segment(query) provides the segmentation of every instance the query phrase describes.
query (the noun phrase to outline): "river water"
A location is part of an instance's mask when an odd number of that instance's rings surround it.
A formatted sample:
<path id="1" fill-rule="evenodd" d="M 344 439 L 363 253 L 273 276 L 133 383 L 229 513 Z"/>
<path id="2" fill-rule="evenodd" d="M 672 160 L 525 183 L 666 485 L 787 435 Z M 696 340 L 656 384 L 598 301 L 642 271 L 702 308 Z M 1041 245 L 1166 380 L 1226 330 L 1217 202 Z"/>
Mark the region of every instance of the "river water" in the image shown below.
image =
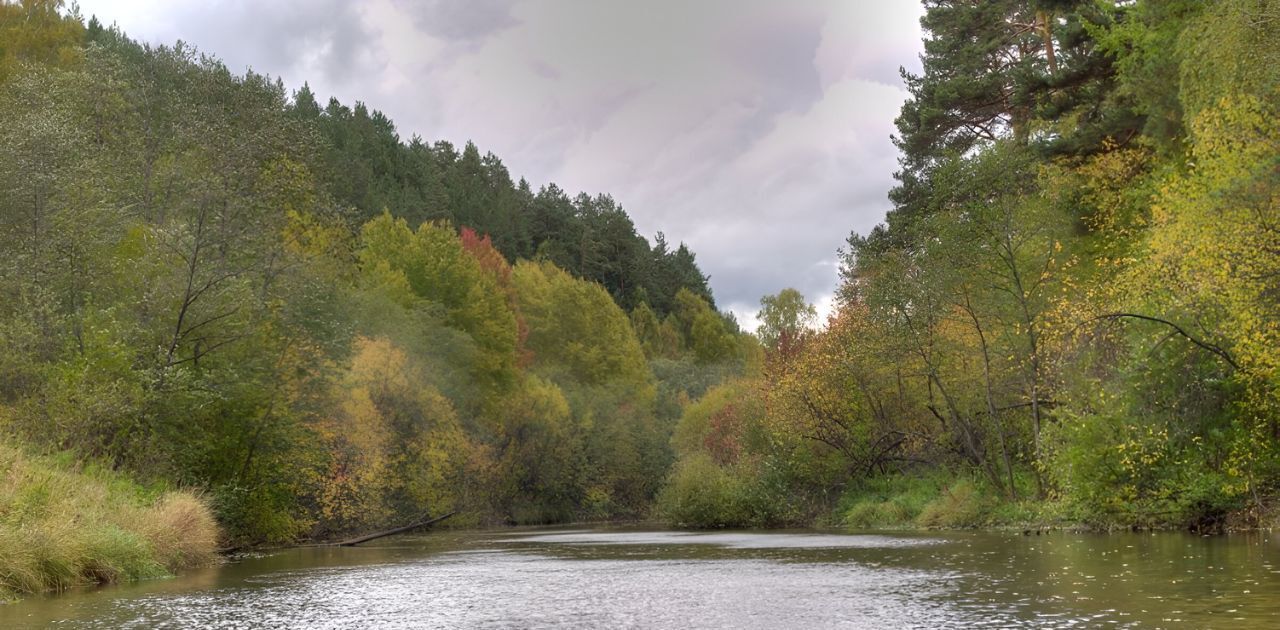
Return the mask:
<path id="1" fill-rule="evenodd" d="M 1109 627 L 1280 628 L 1280 535 L 1195 536 L 1170 533 L 1103 535 L 1054 533 L 1038 536 L 996 532 L 838 534 L 822 532 L 689 532 L 613 528 L 440 533 L 395 538 L 361 548 L 303 548 L 258 555 L 173 578 L 30 599 L 0 607 L 0 627 L 123 628 L 512 628 L 545 627 L 606 628 L 762 628 Z"/>

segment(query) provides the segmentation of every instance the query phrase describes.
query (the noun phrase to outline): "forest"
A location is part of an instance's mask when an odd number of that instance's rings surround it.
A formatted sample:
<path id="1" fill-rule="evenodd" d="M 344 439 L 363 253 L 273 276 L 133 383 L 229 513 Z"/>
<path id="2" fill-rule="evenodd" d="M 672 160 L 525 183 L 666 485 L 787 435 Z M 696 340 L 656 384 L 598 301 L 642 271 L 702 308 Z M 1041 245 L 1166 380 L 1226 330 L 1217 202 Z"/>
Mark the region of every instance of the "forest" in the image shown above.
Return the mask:
<path id="1" fill-rule="evenodd" d="M 146 46 L 54 0 L 0 2 L 0 461 L 32 473 L 0 485 L 0 550 L 24 550 L 32 567 L 59 545 L 36 538 L 66 516 L 50 485 L 81 473 L 138 510 L 171 508 L 176 523 L 196 523 L 206 544 L 280 544 L 333 538 L 457 510 L 456 527 L 655 518 L 679 526 L 967 527 L 1032 523 L 1217 529 L 1266 525 L 1280 482 L 1280 8 L 1278 0 L 925 0 L 923 71 L 902 74 L 909 96 L 896 122 L 900 164 L 888 217 L 871 233 L 851 235 L 843 252 L 837 311 L 825 323 L 795 289 L 761 298 L 760 330 L 746 331 L 718 307 L 690 248 L 641 236 L 618 200 L 515 180 L 493 153 L 400 135 L 391 119 L 359 102 L 347 105 L 251 72 L 241 75 L 189 45 Z M 73 557 L 59 579 L 0 577 L 12 591 L 60 587 L 99 570 Z M 157 548 L 164 532 L 138 533 L 112 521 L 112 543 Z M 179 549 L 158 563 L 173 569 L 201 554 Z"/>
<path id="2" fill-rule="evenodd" d="M 37 454 L 65 453 L 163 488 L 199 489 L 229 541 L 241 544 L 323 539 L 456 510 L 455 525 L 478 525 L 637 517 L 646 513 L 673 457 L 668 441 L 686 400 L 700 398 L 708 386 L 760 363 L 760 347 L 714 306 L 706 280 L 687 247 L 639 236 L 626 212 L 608 195 L 569 195 L 550 184 L 535 192 L 478 147 L 400 139 L 388 118 L 359 104 L 318 106 L 307 87 L 288 95 L 280 83 L 256 74 L 234 75 L 220 62 L 184 45 L 151 47 L 68 12 L 57 1 L 1 5 L 0 134 L 0 239 L 0 422 L 6 439 Z"/>
<path id="3" fill-rule="evenodd" d="M 1092 527 L 1190 527 L 1202 531 L 1271 525 L 1280 470 L 1280 5 L 1273 0 L 991 1 L 926 0 L 921 74 L 902 73 L 909 96 L 896 121 L 900 165 L 886 221 L 868 234 L 852 234 L 844 251 L 838 312 L 819 330 L 806 324 L 812 314 L 798 296 L 781 294 L 762 303 L 776 331 L 760 337 L 768 350 L 762 376 L 731 379 L 688 409 L 674 437 L 679 459 L 663 499 L 676 520 L 704 525 L 830 523 L 853 527 L 1083 524 Z"/>

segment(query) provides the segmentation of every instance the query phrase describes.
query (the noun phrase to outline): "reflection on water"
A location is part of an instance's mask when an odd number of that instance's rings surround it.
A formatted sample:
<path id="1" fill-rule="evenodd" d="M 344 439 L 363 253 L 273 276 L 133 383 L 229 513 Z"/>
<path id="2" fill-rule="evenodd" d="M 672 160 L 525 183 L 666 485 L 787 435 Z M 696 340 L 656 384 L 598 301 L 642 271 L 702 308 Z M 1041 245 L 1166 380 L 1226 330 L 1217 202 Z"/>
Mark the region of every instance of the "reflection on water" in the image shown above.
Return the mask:
<path id="1" fill-rule="evenodd" d="M 942 540 L 934 538 L 908 538 L 869 534 L 853 535 L 786 533 L 788 534 L 747 532 L 719 533 L 667 531 L 605 532 L 597 531 L 554 531 L 501 540 L 500 543 L 548 543 L 614 545 L 687 545 L 691 544 L 712 545 L 737 549 L 797 549 L 820 548 L 885 548 L 934 544 Z"/>
<path id="2" fill-rule="evenodd" d="M 204 627 L 250 628 L 612 627 L 776 628 L 839 627 L 1280 627 L 1280 539 L 1261 536 L 1203 538 L 1174 534 L 1024 536 L 1000 533 L 869 535 L 780 532 L 698 533 L 648 530 L 596 529 L 481 533 L 443 533 L 395 539 L 380 547 L 296 549 L 255 557 L 170 579 L 29 600 L 0 608 L 0 627 L 177 628 Z"/>

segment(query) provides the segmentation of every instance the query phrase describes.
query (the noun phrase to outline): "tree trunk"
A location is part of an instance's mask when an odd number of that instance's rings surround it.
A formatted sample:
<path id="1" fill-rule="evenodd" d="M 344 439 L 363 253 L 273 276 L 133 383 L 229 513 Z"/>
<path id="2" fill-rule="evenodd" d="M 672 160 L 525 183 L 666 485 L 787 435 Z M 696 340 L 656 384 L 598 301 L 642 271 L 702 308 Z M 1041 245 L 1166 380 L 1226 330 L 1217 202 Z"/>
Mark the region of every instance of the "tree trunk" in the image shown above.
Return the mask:
<path id="1" fill-rule="evenodd" d="M 1058 69 L 1052 31 L 1052 24 L 1053 18 L 1051 13 L 1047 11 L 1041 11 L 1039 14 L 1040 29 L 1046 56 L 1047 69 L 1050 74 L 1056 74 Z"/>
<path id="2" fill-rule="evenodd" d="M 989 416 L 996 427 L 1001 454 L 1009 485 L 1008 494 L 1010 499 L 1017 500 L 1017 488 L 1006 437 L 1004 424 L 1000 417 L 1000 413 L 995 404 L 992 382 L 990 353 L 988 347 L 984 331 L 966 292 L 964 307 L 972 321 L 979 338 L 983 361 L 983 370 L 985 397 Z"/>

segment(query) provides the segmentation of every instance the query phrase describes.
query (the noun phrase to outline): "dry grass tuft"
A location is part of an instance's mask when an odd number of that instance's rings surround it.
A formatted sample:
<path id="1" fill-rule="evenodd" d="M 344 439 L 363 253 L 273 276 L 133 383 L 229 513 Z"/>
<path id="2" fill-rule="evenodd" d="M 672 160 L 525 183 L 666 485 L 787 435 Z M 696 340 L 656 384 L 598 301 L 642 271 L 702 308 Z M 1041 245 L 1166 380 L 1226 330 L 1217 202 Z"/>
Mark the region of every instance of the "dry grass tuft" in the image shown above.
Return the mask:
<path id="1" fill-rule="evenodd" d="M 215 561 L 218 536 L 217 525 L 207 504 L 194 493 L 182 491 L 168 493 L 150 508 L 147 521 L 142 529 L 150 541 L 157 560 L 170 571 L 211 564 Z"/>
<path id="2" fill-rule="evenodd" d="M 59 591 L 78 586 L 162 576 L 184 568 L 215 562 L 218 531 L 210 509 L 200 497 L 189 492 L 149 490 L 114 472 L 79 464 L 69 457 L 31 457 L 15 447 L 0 445 L 0 599 L 47 591 Z"/>

